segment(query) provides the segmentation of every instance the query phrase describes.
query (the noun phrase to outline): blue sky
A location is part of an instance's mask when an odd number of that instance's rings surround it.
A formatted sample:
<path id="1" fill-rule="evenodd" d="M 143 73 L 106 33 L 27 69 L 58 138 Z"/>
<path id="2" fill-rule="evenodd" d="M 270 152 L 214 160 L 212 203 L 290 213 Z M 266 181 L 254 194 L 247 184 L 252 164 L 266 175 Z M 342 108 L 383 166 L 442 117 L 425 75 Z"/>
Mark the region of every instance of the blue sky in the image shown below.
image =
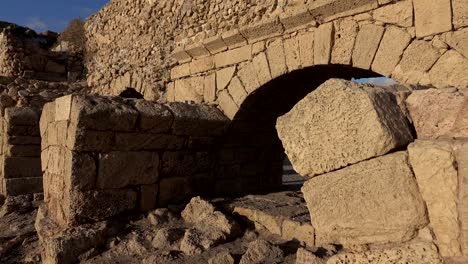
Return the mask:
<path id="1" fill-rule="evenodd" d="M 62 31 L 68 24 L 68 22 L 74 18 L 79 17 L 85 18 L 94 13 L 104 6 L 109 0 L 0 0 L 0 21 L 12 22 L 20 25 L 29 27 L 39 32 L 50 30 L 58 32 Z"/>

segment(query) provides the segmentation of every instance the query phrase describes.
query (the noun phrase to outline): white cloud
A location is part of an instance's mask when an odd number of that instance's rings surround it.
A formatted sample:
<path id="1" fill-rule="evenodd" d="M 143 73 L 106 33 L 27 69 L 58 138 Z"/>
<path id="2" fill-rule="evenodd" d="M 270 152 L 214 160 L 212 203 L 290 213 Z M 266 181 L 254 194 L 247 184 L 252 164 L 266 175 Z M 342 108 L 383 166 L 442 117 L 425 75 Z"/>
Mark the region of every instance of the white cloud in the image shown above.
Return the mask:
<path id="1" fill-rule="evenodd" d="M 36 31 L 40 31 L 38 32 L 44 31 L 48 29 L 48 25 L 42 20 L 38 17 L 30 17 L 26 22 L 26 26 Z"/>

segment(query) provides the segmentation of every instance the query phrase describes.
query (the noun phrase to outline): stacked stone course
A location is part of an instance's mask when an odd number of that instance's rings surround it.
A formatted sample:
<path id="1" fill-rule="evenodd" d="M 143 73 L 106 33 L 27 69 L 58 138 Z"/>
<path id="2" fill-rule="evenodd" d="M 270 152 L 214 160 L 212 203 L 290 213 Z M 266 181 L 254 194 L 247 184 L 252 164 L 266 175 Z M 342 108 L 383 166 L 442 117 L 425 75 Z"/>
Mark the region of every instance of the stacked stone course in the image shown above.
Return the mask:
<path id="1" fill-rule="evenodd" d="M 0 21 L 0 76 L 15 77 L 23 77 L 40 80 L 51 81 L 63 81 L 70 80 L 75 81 L 77 78 L 82 77 L 84 69 L 82 61 L 82 54 L 63 52 L 55 52 L 51 50 L 57 39 L 58 34 L 51 32 L 38 34 L 32 30 L 8 23 Z"/>
<path id="2" fill-rule="evenodd" d="M 40 160 L 40 149 L 41 139 L 39 133 L 39 113 L 35 109 L 27 107 L 15 107 L 5 109 L 5 114 L 1 119 L 0 131 L 1 139 L 1 157 L 0 194 L 7 196 L 15 196 L 27 194 L 34 194 L 39 195 L 42 191 L 42 176 Z"/>
<path id="3" fill-rule="evenodd" d="M 146 211 L 188 198 L 195 194 L 211 195 L 214 182 L 215 149 L 217 138 L 223 134 L 229 122 L 219 110 L 211 107 L 176 103 L 165 105 L 142 100 L 126 100 L 119 98 L 70 96 L 60 98 L 45 106 L 41 120 L 42 150 L 42 166 L 44 173 L 45 198 L 51 218 L 61 226 L 67 226 L 103 220 L 127 210 Z M 100 204 L 98 209 L 95 204 Z"/>

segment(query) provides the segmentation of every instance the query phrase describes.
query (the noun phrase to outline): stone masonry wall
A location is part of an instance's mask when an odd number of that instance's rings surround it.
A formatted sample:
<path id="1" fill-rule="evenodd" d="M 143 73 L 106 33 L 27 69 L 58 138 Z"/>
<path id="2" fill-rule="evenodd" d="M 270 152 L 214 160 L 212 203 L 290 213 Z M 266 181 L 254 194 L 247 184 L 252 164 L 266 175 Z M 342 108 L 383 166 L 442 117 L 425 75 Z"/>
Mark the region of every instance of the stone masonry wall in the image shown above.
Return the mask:
<path id="1" fill-rule="evenodd" d="M 229 121 L 220 111 L 213 107 L 174 103 L 166 105 L 148 101 L 110 97 L 66 96 L 45 105 L 40 123 L 42 139 L 42 169 L 44 173 L 44 196 L 50 218 L 62 227 L 103 220 L 127 210 L 147 211 L 156 207 L 183 200 L 197 194 L 208 195 L 213 194 L 216 139 L 223 134 Z"/>
<path id="2" fill-rule="evenodd" d="M 217 104 L 228 117 L 234 118 L 247 98 L 266 84 L 277 78 L 302 69 L 309 70 L 319 77 L 323 74 L 318 70 L 314 73 L 314 68 L 323 65 L 339 65 L 357 70 L 368 70 L 370 74 L 374 73 L 392 78 L 403 84 L 415 87 L 433 87 L 442 88 L 452 86 L 462 88 L 468 86 L 468 79 L 465 73 L 468 69 L 468 54 L 464 44 L 468 41 L 468 24 L 458 19 L 468 13 L 467 8 L 459 4 L 459 9 L 452 8 L 451 1 L 432 1 L 426 6 L 420 1 L 405 0 L 380 6 L 376 3 L 362 6 L 366 9 L 354 9 L 339 13 L 340 4 L 334 7 L 311 9 L 302 16 L 293 15 L 286 20 L 282 19 L 261 22 L 231 32 L 230 38 L 222 36 L 212 43 L 200 42 L 196 45 L 176 50 L 173 54 L 179 64 L 171 69 L 171 81 L 168 85 L 166 95 L 167 101 L 194 101 L 198 103 Z M 316 21 L 320 24 L 308 23 L 306 18 L 317 19 L 314 15 L 316 10 L 321 10 L 322 18 Z M 436 8 L 440 8 L 441 12 L 435 12 Z"/>
<path id="3" fill-rule="evenodd" d="M 34 109 L 27 107 L 6 108 L 5 115 L 1 118 L 0 125 L 0 172 L 0 194 L 7 196 L 15 196 L 27 194 L 34 194 L 39 195 L 42 191 L 42 176 L 40 158 L 40 143 L 41 141 L 39 133 L 39 113 Z"/>
<path id="4" fill-rule="evenodd" d="M 182 0 L 165 0 L 161 1 L 147 0 L 113 0 L 100 11 L 89 19 L 86 24 L 88 52 L 95 55 L 87 64 L 89 85 L 95 88 L 100 94 L 111 95 L 117 95 L 129 85 L 139 91 L 148 99 L 158 99 L 165 89 L 165 85 L 169 79 L 168 69 L 174 65 L 174 61 L 170 55 L 176 46 L 190 46 L 205 39 L 209 42 L 224 33 L 233 29 L 266 20 L 276 19 L 279 15 L 304 5 L 303 2 L 317 2 L 310 0 L 287 0 L 275 1 L 265 0 L 225 1 L 203 0 L 192 1 Z"/>
<path id="5" fill-rule="evenodd" d="M 49 81 L 64 81 L 70 79 L 74 81 L 77 77 L 81 77 L 83 73 L 82 55 L 63 52 L 54 52 L 49 50 L 57 39 L 58 34 L 50 32 L 39 34 L 30 29 L 21 27 L 14 24 L 6 23 L 0 21 L 0 76 L 18 77 L 21 76 L 34 79 Z"/>

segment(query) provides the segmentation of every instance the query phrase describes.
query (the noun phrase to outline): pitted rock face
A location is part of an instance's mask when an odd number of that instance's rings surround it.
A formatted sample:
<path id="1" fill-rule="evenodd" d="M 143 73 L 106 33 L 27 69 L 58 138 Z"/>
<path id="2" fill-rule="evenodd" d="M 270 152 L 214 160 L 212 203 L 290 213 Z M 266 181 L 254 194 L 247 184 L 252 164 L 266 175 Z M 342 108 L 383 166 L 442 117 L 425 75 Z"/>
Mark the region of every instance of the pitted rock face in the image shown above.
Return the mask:
<path id="1" fill-rule="evenodd" d="M 291 111 L 278 119 L 276 127 L 286 152 L 295 170 L 301 175 L 310 177 L 335 170 L 364 160 L 383 155 L 396 148 L 404 147 L 413 140 L 409 127 L 408 122 L 398 106 L 395 94 L 383 88 L 341 80 L 334 79 L 326 82 L 295 105 Z"/>

